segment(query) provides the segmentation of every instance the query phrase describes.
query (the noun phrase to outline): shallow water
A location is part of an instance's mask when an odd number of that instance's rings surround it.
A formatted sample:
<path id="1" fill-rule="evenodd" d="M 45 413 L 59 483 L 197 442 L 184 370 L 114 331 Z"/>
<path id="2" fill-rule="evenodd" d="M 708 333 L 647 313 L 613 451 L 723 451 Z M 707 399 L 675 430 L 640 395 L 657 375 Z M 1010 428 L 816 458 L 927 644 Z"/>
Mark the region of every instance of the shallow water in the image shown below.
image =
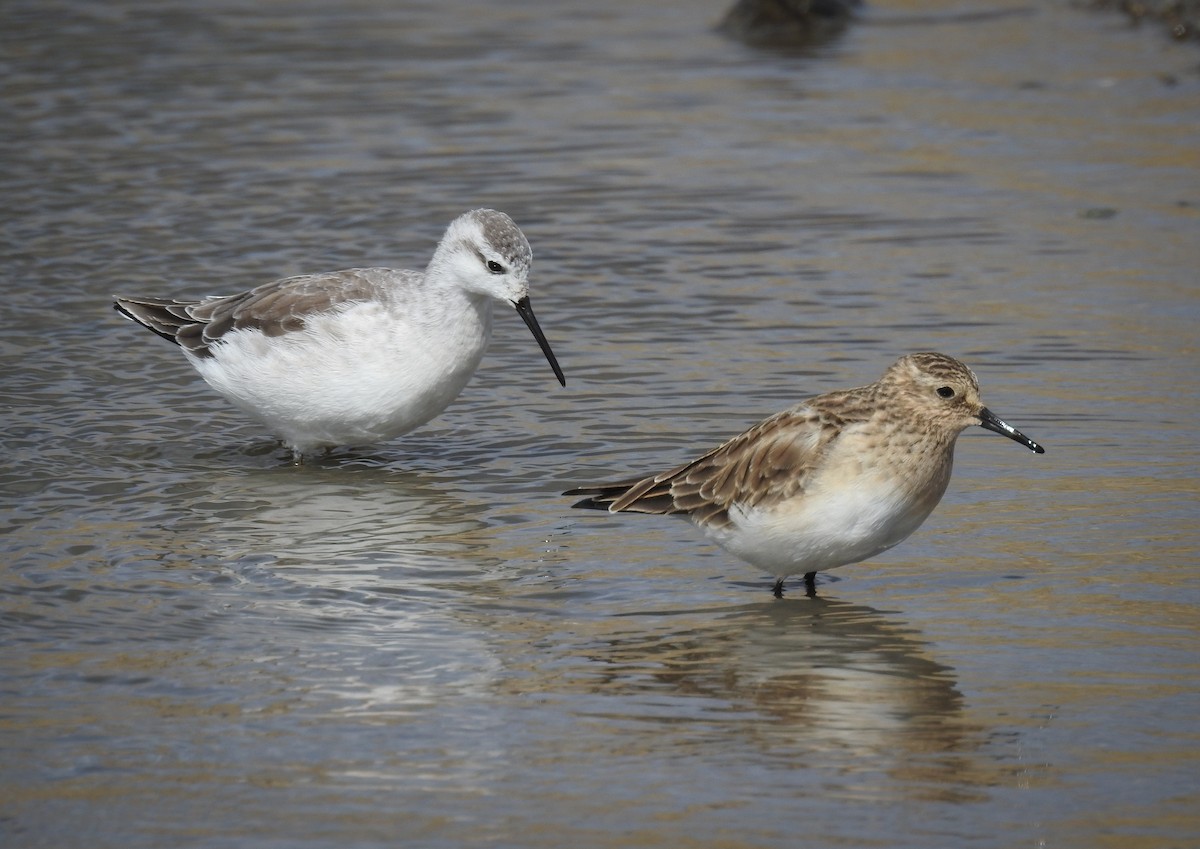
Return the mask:
<path id="1" fill-rule="evenodd" d="M 380 3 L 50 2 L 5 4 L 0 239 L 7 286 L 2 329 L 4 594 L 0 614 L 0 836 L 6 846 L 566 846 L 1186 846 L 1200 833 L 1197 655 L 1197 321 L 1200 317 L 1200 55 L 1153 32 L 1056 4 L 881 1 L 837 42 L 805 53 L 751 49 L 713 34 L 723 4 Z M 534 245 L 533 304 L 569 378 L 561 391 L 517 316 L 499 315 L 493 351 L 458 403 L 428 427 L 393 443 L 293 468 L 260 430 L 212 395 L 172 348 L 111 313 L 110 295 L 226 293 L 285 274 L 368 264 L 421 266 L 452 217 L 479 204 L 505 209 Z M 729 558 L 680 521 L 571 511 L 560 490 L 593 480 L 668 467 L 810 393 L 872 381 L 900 353 L 931 348 L 964 357 L 978 372 L 989 407 L 1048 447 L 1041 457 L 979 430 L 962 437 L 952 489 L 929 522 L 903 546 L 821 583 L 819 599 L 770 597 L 770 579 Z"/>

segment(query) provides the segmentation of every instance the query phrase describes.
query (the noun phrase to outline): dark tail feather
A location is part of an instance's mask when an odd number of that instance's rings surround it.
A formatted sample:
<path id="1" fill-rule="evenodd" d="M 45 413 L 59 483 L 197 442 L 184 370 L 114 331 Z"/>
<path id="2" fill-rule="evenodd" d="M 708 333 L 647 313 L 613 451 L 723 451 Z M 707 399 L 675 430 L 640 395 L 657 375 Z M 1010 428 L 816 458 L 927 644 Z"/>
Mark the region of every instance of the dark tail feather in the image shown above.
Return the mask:
<path id="1" fill-rule="evenodd" d="M 652 478 L 633 480 L 609 484 L 602 484 L 568 490 L 562 495 L 571 496 L 590 496 L 573 504 L 572 508 L 605 510 L 611 512 L 635 512 L 655 514 L 670 514 L 684 511 L 677 509 L 669 490 L 669 484 L 664 485 Z"/>
<path id="2" fill-rule="evenodd" d="M 573 508 L 585 509 L 608 510 L 611 503 L 627 490 L 630 484 L 615 484 L 611 485 L 599 485 L 587 487 L 574 488 L 564 492 L 563 496 L 590 496 L 571 504 Z"/>
<path id="3" fill-rule="evenodd" d="M 588 497 L 571 504 L 572 508 L 602 510 L 607 511 L 612 499 L 605 501 L 599 500 L 599 497 Z M 575 495 L 582 494 L 583 490 L 573 490 L 563 493 L 565 495 Z"/>
<path id="4" fill-rule="evenodd" d="M 117 298 L 114 303 L 115 310 L 160 336 L 178 345 L 177 333 L 183 326 L 196 323 L 187 313 L 188 302 L 182 302 L 169 299 L 151 298 Z"/>

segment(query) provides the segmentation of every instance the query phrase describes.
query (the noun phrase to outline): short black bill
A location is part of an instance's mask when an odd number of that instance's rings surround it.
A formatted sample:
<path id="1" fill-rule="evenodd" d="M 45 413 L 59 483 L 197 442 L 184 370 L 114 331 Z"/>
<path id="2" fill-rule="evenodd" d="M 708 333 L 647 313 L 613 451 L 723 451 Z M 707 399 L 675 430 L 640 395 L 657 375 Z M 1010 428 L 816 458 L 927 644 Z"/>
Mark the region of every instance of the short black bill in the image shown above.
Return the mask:
<path id="1" fill-rule="evenodd" d="M 1036 453 L 1045 453 L 1045 449 L 1039 444 L 1029 438 L 1015 428 L 1009 425 L 984 407 L 980 414 L 982 427 L 1005 436 L 1025 446 Z"/>
<path id="2" fill-rule="evenodd" d="M 515 308 L 537 341 L 561 385 L 565 387 L 565 378 L 549 344 L 539 325 L 532 309 L 529 297 L 526 296 L 514 303 Z"/>

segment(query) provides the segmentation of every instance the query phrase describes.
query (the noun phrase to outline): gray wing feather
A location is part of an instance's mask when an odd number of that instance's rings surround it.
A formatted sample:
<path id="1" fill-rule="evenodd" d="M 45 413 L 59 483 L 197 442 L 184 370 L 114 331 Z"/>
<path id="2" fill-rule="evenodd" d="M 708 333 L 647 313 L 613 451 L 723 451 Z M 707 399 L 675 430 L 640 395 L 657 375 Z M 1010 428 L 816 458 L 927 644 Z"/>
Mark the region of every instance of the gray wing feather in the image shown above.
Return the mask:
<path id="1" fill-rule="evenodd" d="M 198 301 L 191 301 L 145 297 L 116 299 L 115 309 L 199 357 L 213 356 L 211 347 L 230 331 L 255 328 L 268 336 L 277 336 L 303 329 L 307 317 L 332 311 L 347 304 L 379 297 L 382 277 L 396 273 L 386 269 L 350 269 L 342 271 L 280 279 L 236 295 L 212 297 Z"/>

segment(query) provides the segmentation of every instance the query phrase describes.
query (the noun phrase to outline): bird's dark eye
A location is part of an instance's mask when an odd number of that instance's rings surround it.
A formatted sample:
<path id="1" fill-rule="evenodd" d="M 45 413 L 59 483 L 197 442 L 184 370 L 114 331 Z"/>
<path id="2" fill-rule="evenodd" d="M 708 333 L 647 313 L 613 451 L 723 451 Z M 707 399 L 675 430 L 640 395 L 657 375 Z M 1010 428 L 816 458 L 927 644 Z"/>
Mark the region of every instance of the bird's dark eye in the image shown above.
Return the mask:
<path id="1" fill-rule="evenodd" d="M 936 389 L 937 393 L 941 398 L 948 399 L 954 397 L 955 393 L 954 388 L 947 386 L 943 386 Z"/>
<path id="2" fill-rule="evenodd" d="M 494 274 L 500 274 L 505 272 L 505 267 L 498 262 L 490 259 L 486 264 L 489 271 Z"/>

